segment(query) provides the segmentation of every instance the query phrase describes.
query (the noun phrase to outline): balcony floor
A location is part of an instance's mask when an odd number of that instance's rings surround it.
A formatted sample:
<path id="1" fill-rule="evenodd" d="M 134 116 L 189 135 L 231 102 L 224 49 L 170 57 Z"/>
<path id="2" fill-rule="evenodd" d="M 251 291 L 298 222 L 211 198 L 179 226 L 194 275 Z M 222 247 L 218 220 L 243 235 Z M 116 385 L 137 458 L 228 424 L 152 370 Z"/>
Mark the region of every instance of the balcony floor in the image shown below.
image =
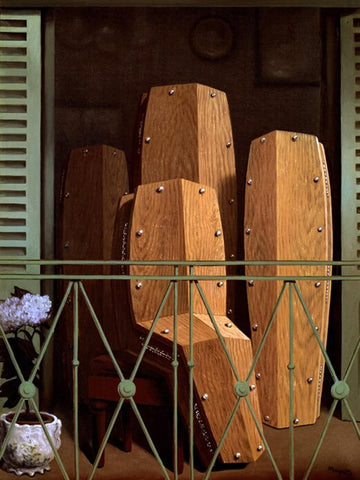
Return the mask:
<path id="1" fill-rule="evenodd" d="M 331 420 L 330 426 L 309 480 L 347 480 L 360 478 L 360 468 L 359 441 L 351 423 L 342 421 L 336 417 Z M 109 444 L 106 449 L 106 458 L 105 467 L 97 469 L 94 479 L 99 480 L 160 480 L 164 478 L 160 468 L 141 436 L 141 432 L 134 428 L 134 435 L 135 439 L 132 452 L 127 453 L 120 450 L 113 444 Z M 295 479 L 302 479 L 317 443 L 328 412 L 324 410 L 315 426 L 295 428 Z M 256 463 L 250 464 L 243 468 L 214 471 L 209 478 L 216 480 L 264 480 L 275 479 L 276 475 L 267 454 L 265 452 Z M 265 426 L 265 435 L 284 479 L 288 479 L 289 449 L 289 438 L 287 430 L 279 431 Z M 84 452 L 88 449 L 87 439 L 91 438 L 90 419 L 80 413 L 80 424 L 82 448 L 80 455 L 80 480 L 88 479 L 91 469 L 91 464 Z M 75 479 L 73 464 L 74 455 L 73 451 L 74 445 L 70 431 L 65 419 L 62 437 L 62 445 L 59 452 L 70 479 Z M 55 460 L 51 463 L 51 471 L 46 473 L 45 478 L 49 480 L 58 480 L 63 478 Z M 185 462 L 184 473 L 178 477 L 185 480 L 189 478 L 189 466 Z M 0 476 L 2 480 L 15 479 L 14 475 L 5 473 L 1 471 Z M 196 469 L 195 474 L 196 480 L 204 478 L 205 473 Z M 155 425 L 164 425 L 157 419 L 151 418 Z M 167 438 L 164 443 L 169 454 L 169 443 Z M 168 469 L 169 477 L 173 479 L 173 473 Z M 68 418 L 68 416 L 57 413 L 62 418 Z"/>

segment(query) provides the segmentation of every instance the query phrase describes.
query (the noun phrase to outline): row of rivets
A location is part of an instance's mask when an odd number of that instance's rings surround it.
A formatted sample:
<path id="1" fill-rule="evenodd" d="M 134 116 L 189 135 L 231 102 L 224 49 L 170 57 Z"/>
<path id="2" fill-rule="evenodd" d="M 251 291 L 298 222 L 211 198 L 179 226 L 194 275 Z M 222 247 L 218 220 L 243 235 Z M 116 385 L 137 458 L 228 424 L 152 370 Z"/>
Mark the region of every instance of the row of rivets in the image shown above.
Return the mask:
<path id="1" fill-rule="evenodd" d="M 248 227 L 245 231 L 246 235 L 250 235 L 251 231 L 250 227 L 249 229 Z M 323 229 L 321 226 L 317 228 L 317 230 L 320 234 L 323 230 Z"/>
<path id="2" fill-rule="evenodd" d="M 252 327 L 253 332 L 254 331 L 257 331 L 259 327 L 259 325 L 258 324 L 254 324 Z M 317 326 L 315 326 L 315 330 L 318 331 L 319 331 L 319 327 Z M 312 379 L 310 376 L 311 380 L 312 382 Z M 309 383 L 311 383 L 310 381 Z"/>
<path id="3" fill-rule="evenodd" d="M 250 177 L 247 181 L 247 183 L 249 186 L 252 185 L 253 181 L 252 177 L 251 179 Z M 318 183 L 319 182 L 319 178 L 317 175 L 315 178 L 314 176 L 314 180 L 313 178 L 314 183 Z"/>
<path id="4" fill-rule="evenodd" d="M 264 417 L 264 421 L 269 422 L 270 420 L 270 416 L 266 415 Z M 296 426 L 299 422 L 299 419 L 297 418 L 296 417 L 293 421 L 293 422 Z"/>
<path id="5" fill-rule="evenodd" d="M 148 144 L 151 142 L 151 137 L 149 136 L 145 138 L 145 143 Z M 232 144 L 229 140 L 226 144 L 226 148 L 230 148 Z M 116 153 L 115 154 L 116 156 Z"/>

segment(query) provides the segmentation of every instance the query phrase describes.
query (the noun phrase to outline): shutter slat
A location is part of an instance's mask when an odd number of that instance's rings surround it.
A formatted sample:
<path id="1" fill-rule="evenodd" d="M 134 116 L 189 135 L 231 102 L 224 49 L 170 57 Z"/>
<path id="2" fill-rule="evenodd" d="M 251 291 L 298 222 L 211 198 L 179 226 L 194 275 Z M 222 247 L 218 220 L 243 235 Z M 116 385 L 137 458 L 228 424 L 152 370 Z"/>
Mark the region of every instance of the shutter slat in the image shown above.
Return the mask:
<path id="1" fill-rule="evenodd" d="M 0 148 L 14 148 L 12 149 L 20 148 L 24 148 L 24 145 L 26 145 L 26 141 L 24 140 L 22 141 L 0 141 Z"/>
<path id="2" fill-rule="evenodd" d="M 26 206 L 26 204 L 24 202 L 24 197 L 13 197 L 9 195 L 5 199 L 4 197 L 0 197 L 0 205 L 8 205 L 6 204 L 15 205 L 22 205 Z"/>
<path id="3" fill-rule="evenodd" d="M 23 68 L 1 68 L 0 70 L 0 74 L 2 77 L 11 76 L 21 76 L 19 77 L 25 76 L 26 78 L 27 74 L 27 70 Z M 8 59 L 5 60 L 8 61 Z"/>
<path id="4" fill-rule="evenodd" d="M 23 112 L 21 113 L 17 113 L 1 112 L 0 115 L 1 120 L 27 120 L 27 114 Z"/>
<path id="5" fill-rule="evenodd" d="M 0 185 L 2 190 L 8 192 L 26 192 L 27 190 L 26 185 L 25 183 L 13 184 L 4 182 L 6 181 L 1 181 Z"/>
<path id="6" fill-rule="evenodd" d="M 0 105 L 5 106 L 19 105 L 23 105 L 26 106 L 26 99 L 20 98 L 1 98 L 0 101 Z M 1 91 L 1 87 L 0 89 Z"/>
<path id="7" fill-rule="evenodd" d="M 27 32 L 27 28 L 26 27 L 18 26 L 0 26 L 0 32 L 7 33 L 25 33 Z"/>
<path id="8" fill-rule="evenodd" d="M 27 245 L 26 242 L 19 240 L 0 240 L 0 247 L 21 247 L 26 248 Z"/>
<path id="9" fill-rule="evenodd" d="M 23 226 L 4 226 L 0 225 L 0 232 L 7 233 L 14 233 L 12 232 L 19 233 L 25 233 L 27 232 L 27 228 Z"/>
<path id="10" fill-rule="evenodd" d="M 1 61 L 12 62 L 22 62 L 26 63 L 28 60 L 28 55 L 13 55 L 9 52 L 6 52 L 1 55 Z"/>
<path id="11" fill-rule="evenodd" d="M 25 219 L 26 221 L 26 212 L 1 212 L 0 210 L 0 219 Z"/>
<path id="12" fill-rule="evenodd" d="M 27 41 L 11 40 L 0 40 L 0 48 L 25 48 L 28 46 L 28 42 Z"/>
<path id="13" fill-rule="evenodd" d="M 2 83 L 4 84 L 0 84 L 0 90 L 26 90 L 27 88 L 26 84 Z"/>

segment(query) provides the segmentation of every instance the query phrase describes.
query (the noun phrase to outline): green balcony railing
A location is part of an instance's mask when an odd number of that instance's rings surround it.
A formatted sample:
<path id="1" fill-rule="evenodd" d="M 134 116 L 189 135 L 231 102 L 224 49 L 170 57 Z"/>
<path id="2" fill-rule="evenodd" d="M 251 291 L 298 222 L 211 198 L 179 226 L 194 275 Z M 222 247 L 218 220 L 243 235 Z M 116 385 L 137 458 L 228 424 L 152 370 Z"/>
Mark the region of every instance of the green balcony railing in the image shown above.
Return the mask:
<path id="1" fill-rule="evenodd" d="M 340 282 L 345 281 L 360 281 L 360 275 L 306 276 L 265 276 L 229 275 L 219 276 L 194 274 L 194 267 L 199 266 L 231 265 L 240 267 L 249 266 L 328 265 L 341 267 L 360 266 L 360 262 L 269 261 L 210 262 L 150 261 L 146 262 L 116 261 L 58 261 L 21 260 L 1 260 L 2 265 L 37 265 L 47 269 L 67 265 L 75 267 L 112 265 L 121 266 L 140 265 L 173 266 L 173 275 L 135 275 L 137 280 L 166 280 L 169 284 L 131 372 L 127 378 L 117 362 L 109 341 L 84 286 L 84 280 L 110 280 L 124 282 L 136 278 L 129 274 L 116 275 L 70 274 L 47 273 L 37 274 L 0 274 L 0 280 L 12 280 L 16 282 L 27 279 L 48 280 L 68 282 L 63 298 L 59 302 L 48 333 L 40 349 L 40 353 L 29 377 L 24 376 L 14 353 L 3 329 L 0 324 L 1 339 L 4 343 L 21 383 L 20 391 L 21 399 L 17 406 L 11 427 L 0 448 L 0 460 L 3 456 L 11 433 L 26 400 L 30 403 L 39 420 L 51 446 L 62 477 L 67 480 L 85 478 L 89 480 L 95 478 L 99 462 L 125 401 L 129 402 L 153 454 L 157 460 L 163 476 L 167 480 L 179 478 L 177 457 L 178 427 L 178 347 L 177 343 L 178 287 L 180 282 L 189 282 L 189 356 L 188 367 L 189 389 L 189 467 L 188 476 L 190 480 L 195 479 L 194 454 L 193 369 L 195 365 L 193 353 L 193 302 L 195 291 L 199 294 L 223 348 L 236 379 L 234 387 L 237 397 L 234 407 L 223 430 L 223 435 L 202 478 L 206 480 L 211 477 L 218 456 L 241 402 L 245 402 L 255 423 L 272 466 L 272 478 L 293 480 L 300 478 L 295 470 L 296 451 L 294 437 L 294 345 L 293 312 L 294 297 L 300 302 L 324 359 L 332 380 L 331 392 L 332 402 L 319 438 L 302 480 L 310 478 L 315 463 L 326 436 L 338 403 L 342 402 L 348 413 L 357 436 L 360 440 L 360 430 L 348 400 L 349 389 L 348 379 L 355 362 L 359 361 L 360 337 L 356 341 L 349 363 L 343 376 L 339 377 L 322 341 L 302 295 L 298 282 L 303 280 Z M 241 378 L 226 345 L 202 288 L 201 283 L 210 280 L 243 282 L 251 280 L 282 281 L 282 288 L 274 307 L 246 378 Z M 79 340 L 78 330 L 80 297 L 85 302 L 95 327 L 112 362 L 119 381 L 119 397 L 94 463 L 87 472 L 80 471 L 79 418 Z M 250 380 L 274 322 L 279 307 L 286 292 L 289 300 L 289 404 L 289 427 L 288 432 L 289 458 L 288 471 L 282 473 L 272 451 L 272 446 L 263 430 L 248 398 Z M 173 349 L 172 353 L 173 387 L 174 472 L 169 474 L 150 434 L 145 421 L 134 399 L 134 381 L 165 305 L 171 294 L 173 298 Z M 73 410 L 74 474 L 68 472 L 60 455 L 53 444 L 37 405 L 34 381 L 58 326 L 70 294 L 72 295 L 73 313 Z M 187 267 L 188 274 L 179 274 L 179 267 Z"/>

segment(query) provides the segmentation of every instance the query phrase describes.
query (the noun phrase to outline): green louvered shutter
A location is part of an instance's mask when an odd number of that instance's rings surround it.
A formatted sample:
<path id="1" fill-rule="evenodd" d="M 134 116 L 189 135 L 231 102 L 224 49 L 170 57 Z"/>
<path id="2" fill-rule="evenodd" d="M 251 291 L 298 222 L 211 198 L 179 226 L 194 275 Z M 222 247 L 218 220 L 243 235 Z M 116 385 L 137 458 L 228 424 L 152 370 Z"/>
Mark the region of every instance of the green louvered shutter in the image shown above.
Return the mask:
<path id="1" fill-rule="evenodd" d="M 41 155 L 40 132 L 41 96 L 41 34 L 40 11 L 6 11 L 0 13 L 0 272 L 38 273 L 38 267 L 28 266 L 6 266 L 1 263 L 1 258 L 15 258 L 19 259 L 40 258 L 40 195 Z M 0 281 L 0 300 L 8 296 L 14 285 L 14 280 Z M 39 281 L 19 281 L 15 283 L 34 292 L 39 292 Z"/>
<path id="2" fill-rule="evenodd" d="M 342 228 L 342 260 L 349 260 L 360 259 L 360 10 L 359 12 L 342 18 L 341 23 L 341 136 L 342 150 L 341 154 L 342 170 L 342 202 L 341 206 Z M 344 282 L 342 290 L 342 373 L 344 374 L 360 332 L 360 282 Z M 360 359 L 357 358 L 348 381 L 351 390 L 349 400 L 352 409 L 358 421 L 360 418 Z M 350 275 L 360 274 L 360 270 L 355 267 L 344 267 L 342 273 Z M 343 418 L 349 418 L 347 411 L 343 408 Z"/>

